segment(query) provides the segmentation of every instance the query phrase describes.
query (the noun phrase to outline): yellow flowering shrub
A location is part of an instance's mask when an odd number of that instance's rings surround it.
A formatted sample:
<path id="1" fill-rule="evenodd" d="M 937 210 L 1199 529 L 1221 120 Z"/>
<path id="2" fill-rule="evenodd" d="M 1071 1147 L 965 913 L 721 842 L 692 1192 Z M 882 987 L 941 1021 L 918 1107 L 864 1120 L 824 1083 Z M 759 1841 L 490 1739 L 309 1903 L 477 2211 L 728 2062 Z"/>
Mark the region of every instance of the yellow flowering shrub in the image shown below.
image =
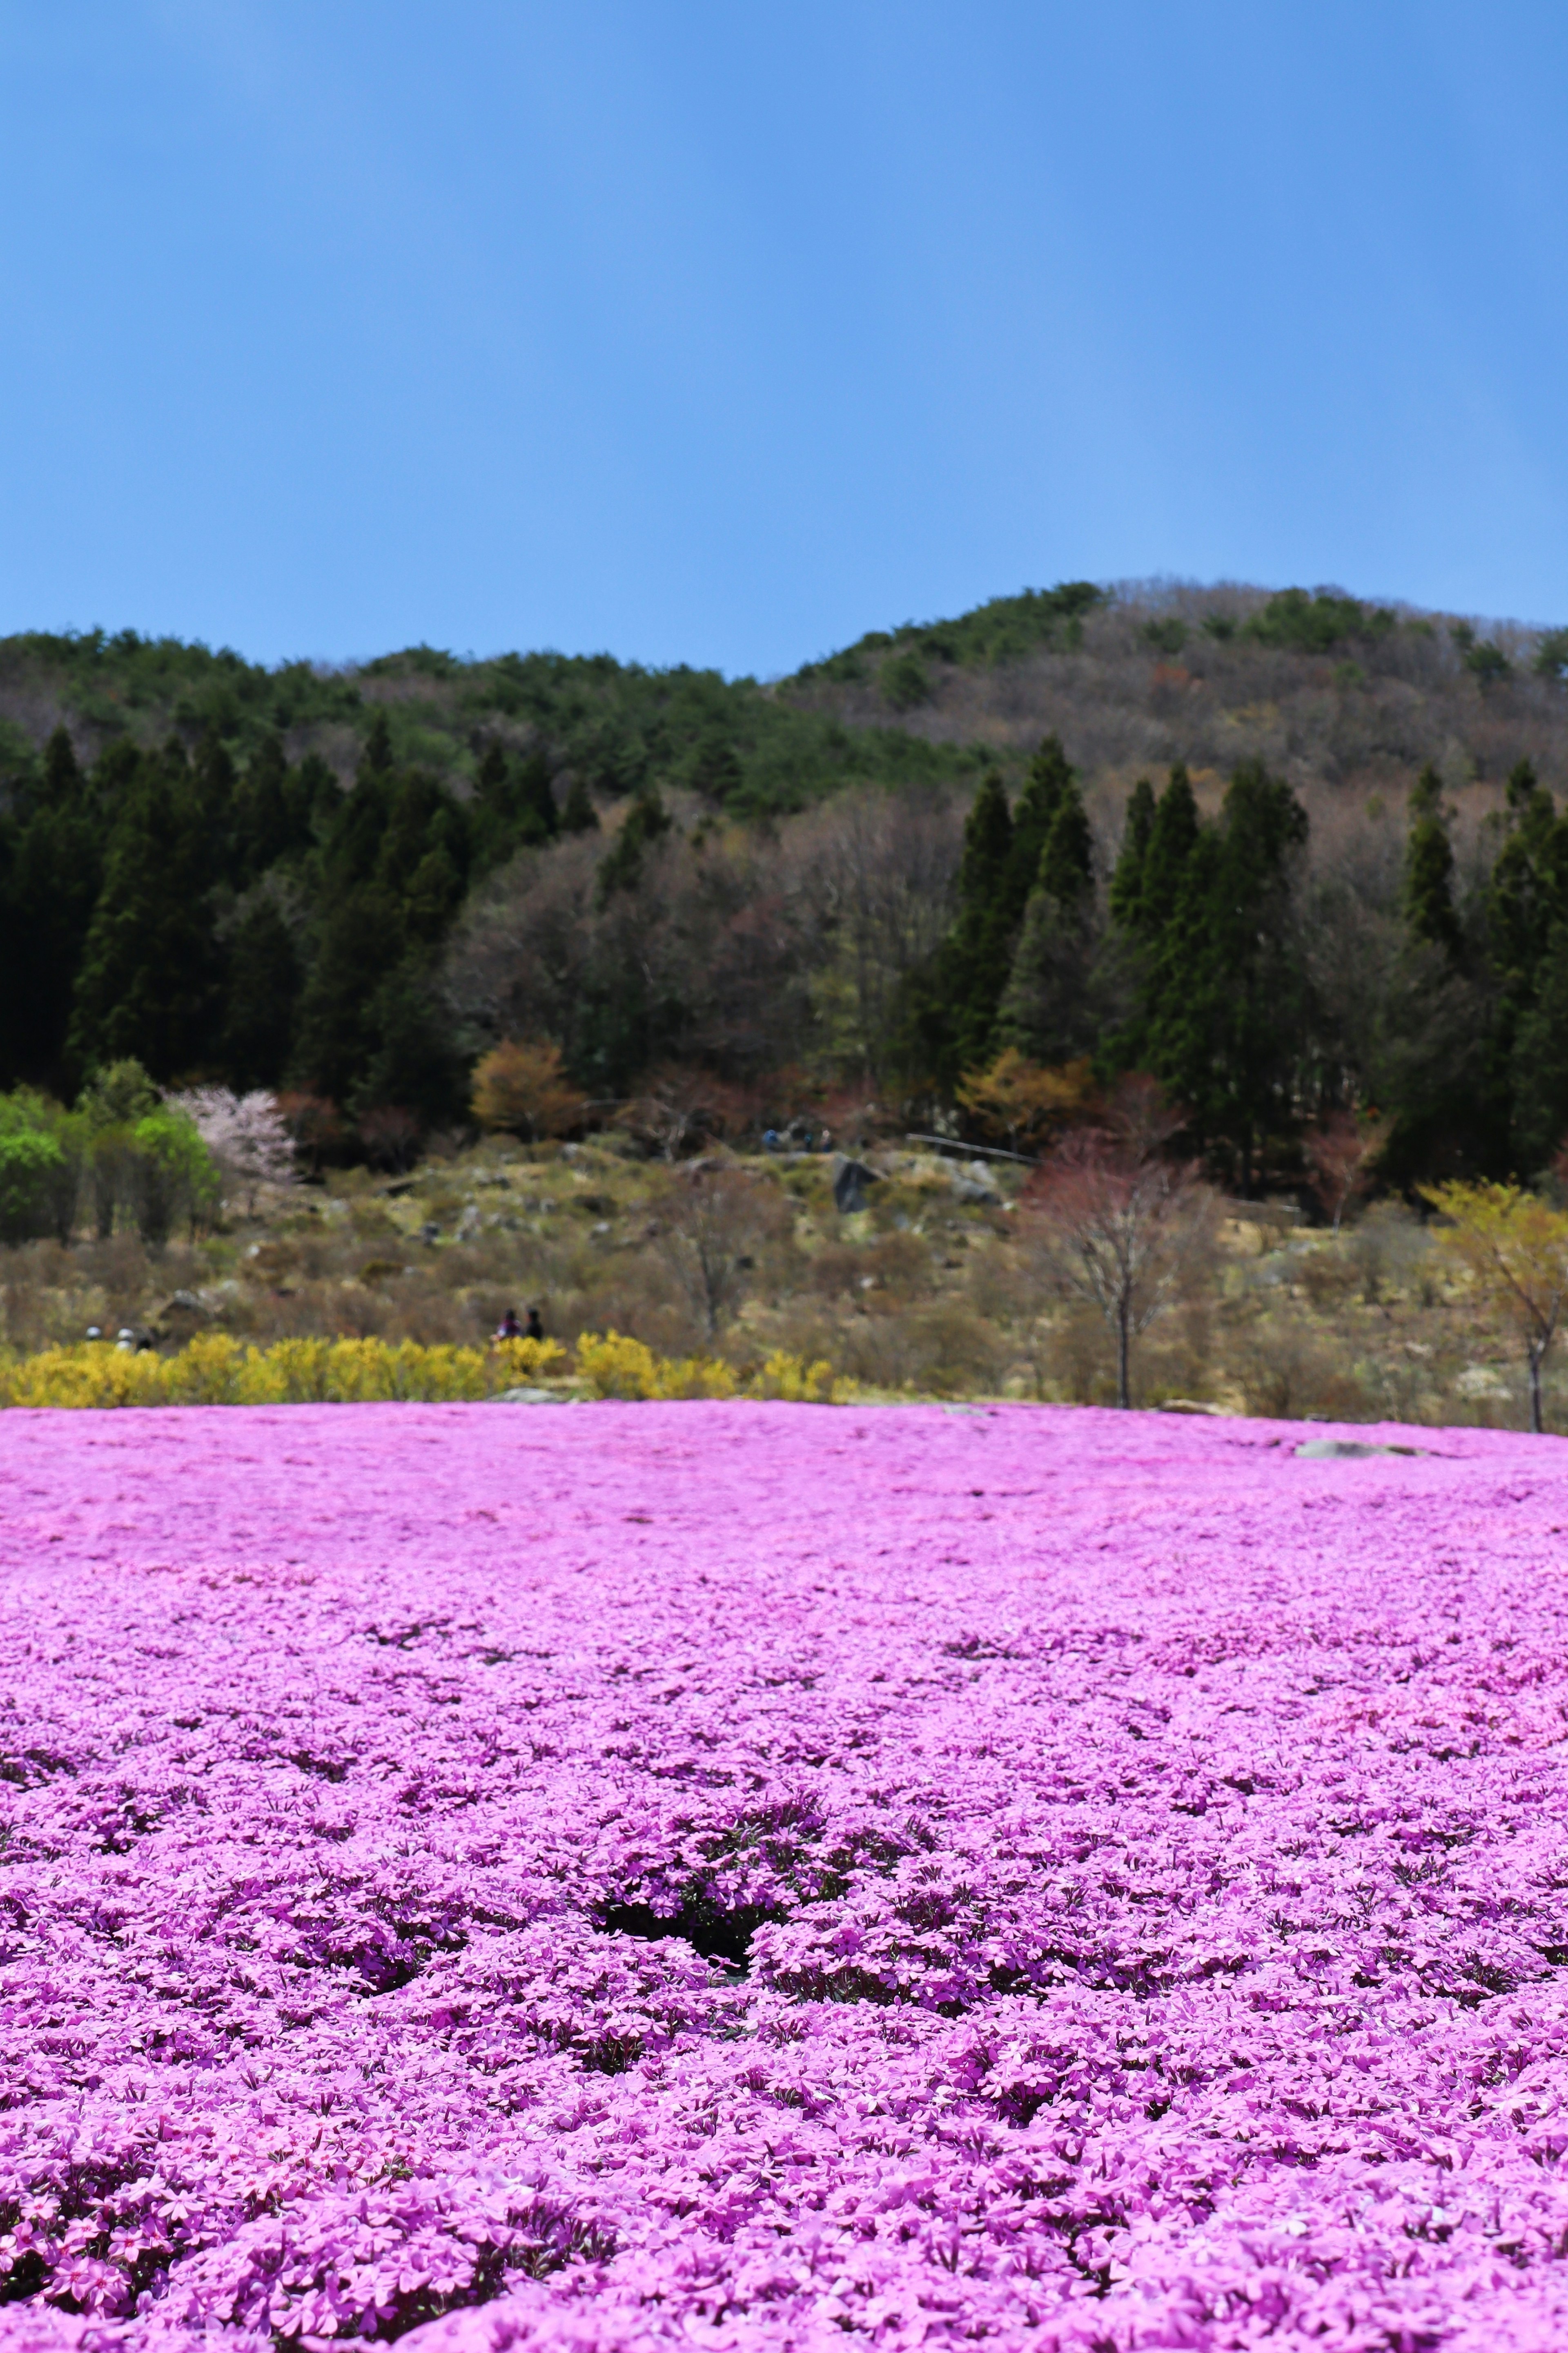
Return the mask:
<path id="1" fill-rule="evenodd" d="M 510 1340 L 483 1348 L 365 1338 L 291 1337 L 260 1348 L 222 1333 L 208 1333 L 166 1356 L 97 1343 L 55 1347 L 0 1365 L 0 1407 L 92 1408 L 341 1402 L 477 1400 L 565 1373 L 569 1352 L 556 1341 Z M 841 1402 L 850 1394 L 827 1365 L 777 1352 L 745 1384 L 731 1366 L 714 1358 L 661 1358 L 642 1342 L 613 1331 L 582 1335 L 575 1351 L 575 1377 L 597 1398 L 632 1399 L 729 1398 L 744 1394 L 799 1402 Z"/>

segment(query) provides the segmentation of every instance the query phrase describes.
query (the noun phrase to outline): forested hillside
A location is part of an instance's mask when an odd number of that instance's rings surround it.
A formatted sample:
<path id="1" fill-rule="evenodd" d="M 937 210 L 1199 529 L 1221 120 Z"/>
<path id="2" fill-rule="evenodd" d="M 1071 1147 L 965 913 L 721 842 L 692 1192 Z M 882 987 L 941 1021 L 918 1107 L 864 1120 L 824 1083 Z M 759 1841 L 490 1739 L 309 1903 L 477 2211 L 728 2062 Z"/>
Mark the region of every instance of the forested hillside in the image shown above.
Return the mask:
<path id="1" fill-rule="evenodd" d="M 931 1116 L 1000 1119 L 977 1078 L 1006 1053 L 1032 1067 L 1152 1070 L 1188 1111 L 1194 1139 L 1239 1187 L 1289 1178 L 1302 1131 L 1335 1111 L 1380 1116 L 1390 1173 L 1541 1166 L 1568 1125 L 1568 832 L 1552 796 L 1568 788 L 1568 631 L 1479 625 L 1300 591 L 1066 586 L 999 599 L 958 620 L 882 632 L 773 685 L 545 654 L 465 661 L 422 648 L 346 670 L 250 666 L 230 652 L 121 636 L 23 637 L 0 643 L 0 1080 L 69 1097 L 99 1069 L 132 1055 L 159 1081 L 292 1088 L 332 1107 L 345 1148 L 389 1109 L 429 1129 L 463 1121 L 474 1060 L 501 1037 L 552 1040 L 583 1092 L 609 1103 L 677 1063 L 767 1113 L 846 1084 Z"/>

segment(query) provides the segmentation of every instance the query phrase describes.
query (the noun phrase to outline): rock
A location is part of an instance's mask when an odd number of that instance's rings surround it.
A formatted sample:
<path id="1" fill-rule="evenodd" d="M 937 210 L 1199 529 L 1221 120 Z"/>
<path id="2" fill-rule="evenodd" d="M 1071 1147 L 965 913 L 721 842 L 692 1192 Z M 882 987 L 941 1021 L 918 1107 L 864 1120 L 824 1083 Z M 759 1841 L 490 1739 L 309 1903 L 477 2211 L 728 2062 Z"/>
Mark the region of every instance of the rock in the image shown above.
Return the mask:
<path id="1" fill-rule="evenodd" d="M 1428 1451 L 1411 1446 L 1324 1439 L 1308 1440 L 1292 1451 L 1297 1459 L 1330 1460 L 1364 1459 L 1376 1456 L 1414 1456 L 1423 1454 Z"/>
<path id="2" fill-rule="evenodd" d="M 1002 1207 L 1002 1197 L 992 1188 L 967 1177 L 958 1177 L 953 1180 L 953 1193 L 960 1203 L 970 1206 Z"/>
<path id="3" fill-rule="evenodd" d="M 867 1208 L 867 1188 L 881 1181 L 876 1172 L 857 1160 L 839 1155 L 836 1159 L 832 1181 L 832 1190 L 836 1207 L 842 1215 L 859 1213 Z"/>
<path id="4" fill-rule="evenodd" d="M 1171 1398 L 1161 1401 L 1156 1409 L 1163 1412 L 1206 1416 L 1223 1416 L 1225 1409 L 1216 1404 L 1184 1398 Z"/>
<path id="5" fill-rule="evenodd" d="M 541 1388 L 524 1386 L 512 1388 L 496 1394 L 490 1398 L 489 1402 L 506 1404 L 562 1404 L 573 1401 L 551 1391 Z"/>

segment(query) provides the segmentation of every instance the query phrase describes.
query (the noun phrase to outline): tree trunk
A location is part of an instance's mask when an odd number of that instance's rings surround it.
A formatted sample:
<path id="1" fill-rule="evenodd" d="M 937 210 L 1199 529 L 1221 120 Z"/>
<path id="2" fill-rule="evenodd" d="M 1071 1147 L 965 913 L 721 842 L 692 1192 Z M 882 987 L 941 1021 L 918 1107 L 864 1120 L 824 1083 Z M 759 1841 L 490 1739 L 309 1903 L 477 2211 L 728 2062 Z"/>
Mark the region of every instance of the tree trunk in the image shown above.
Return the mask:
<path id="1" fill-rule="evenodd" d="M 1542 1398 L 1542 1363 L 1544 1351 L 1532 1345 L 1529 1348 L 1529 1360 L 1531 1403 L 1531 1428 L 1533 1434 L 1543 1434 Z"/>
<path id="2" fill-rule="evenodd" d="M 1127 1308 L 1124 1303 L 1119 1315 L 1118 1335 L 1118 1407 L 1123 1409 L 1130 1409 L 1130 1335 Z"/>

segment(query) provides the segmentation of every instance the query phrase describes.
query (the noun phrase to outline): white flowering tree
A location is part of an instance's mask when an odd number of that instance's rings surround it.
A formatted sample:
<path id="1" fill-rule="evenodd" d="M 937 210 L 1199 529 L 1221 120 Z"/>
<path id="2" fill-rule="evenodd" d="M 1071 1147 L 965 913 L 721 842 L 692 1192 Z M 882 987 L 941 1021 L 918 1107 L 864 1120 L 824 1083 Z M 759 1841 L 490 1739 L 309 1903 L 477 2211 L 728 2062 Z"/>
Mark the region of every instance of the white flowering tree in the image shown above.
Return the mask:
<path id="1" fill-rule="evenodd" d="M 239 1095 L 219 1086 L 195 1088 L 168 1099 L 172 1106 L 185 1113 L 197 1129 L 223 1178 L 226 1194 L 244 1194 L 247 1214 L 254 1214 L 257 1193 L 263 1184 L 286 1185 L 295 1181 L 295 1147 L 273 1094 L 261 1089 Z"/>

